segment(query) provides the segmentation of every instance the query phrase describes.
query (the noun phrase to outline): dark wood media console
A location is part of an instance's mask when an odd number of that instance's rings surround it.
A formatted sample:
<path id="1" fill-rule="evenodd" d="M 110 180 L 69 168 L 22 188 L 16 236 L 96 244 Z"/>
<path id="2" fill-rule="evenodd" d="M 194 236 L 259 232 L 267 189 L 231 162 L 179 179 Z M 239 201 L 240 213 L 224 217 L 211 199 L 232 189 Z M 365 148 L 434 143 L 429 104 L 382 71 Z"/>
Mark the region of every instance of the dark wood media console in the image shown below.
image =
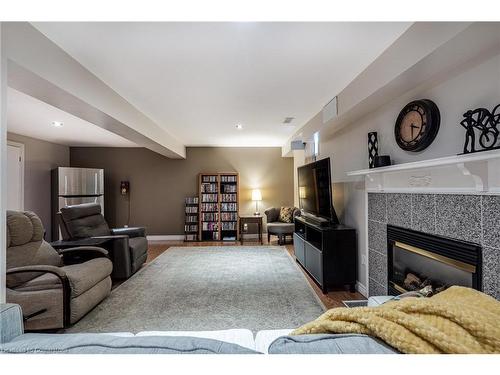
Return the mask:
<path id="1" fill-rule="evenodd" d="M 312 223 L 308 222 L 302 217 L 296 217 L 295 221 L 294 244 L 295 254 L 297 262 L 302 266 L 321 288 L 323 293 L 327 293 L 329 288 L 348 285 L 351 292 L 355 292 L 357 261 L 356 232 L 354 228 L 351 228 L 344 225 L 318 226 Z"/>

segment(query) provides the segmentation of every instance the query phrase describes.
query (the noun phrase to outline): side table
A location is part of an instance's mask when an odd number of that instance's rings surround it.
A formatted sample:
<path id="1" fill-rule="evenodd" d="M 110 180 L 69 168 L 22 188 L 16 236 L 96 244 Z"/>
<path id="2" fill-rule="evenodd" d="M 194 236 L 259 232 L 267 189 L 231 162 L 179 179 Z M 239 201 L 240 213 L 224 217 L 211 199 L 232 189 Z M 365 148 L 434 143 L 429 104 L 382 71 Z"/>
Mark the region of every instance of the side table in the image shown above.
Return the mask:
<path id="1" fill-rule="evenodd" d="M 240 241 L 242 245 L 244 241 L 244 234 L 243 229 L 246 223 L 247 224 L 257 224 L 258 228 L 258 236 L 260 244 L 263 244 L 262 230 L 263 224 L 263 216 L 259 215 L 260 216 L 252 215 L 245 215 L 243 216 L 239 216 L 239 227 Z"/>

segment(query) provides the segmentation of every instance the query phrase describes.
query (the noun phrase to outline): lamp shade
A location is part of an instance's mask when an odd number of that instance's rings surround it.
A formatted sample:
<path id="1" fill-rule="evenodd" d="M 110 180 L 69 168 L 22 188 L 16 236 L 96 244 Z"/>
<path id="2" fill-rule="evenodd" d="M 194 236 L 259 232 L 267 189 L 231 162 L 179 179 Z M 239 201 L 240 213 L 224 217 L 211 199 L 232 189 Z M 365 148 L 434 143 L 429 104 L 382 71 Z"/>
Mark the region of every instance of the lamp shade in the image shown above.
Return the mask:
<path id="1" fill-rule="evenodd" d="M 258 189 L 253 189 L 252 192 L 252 201 L 261 201 L 262 199 L 261 191 Z"/>

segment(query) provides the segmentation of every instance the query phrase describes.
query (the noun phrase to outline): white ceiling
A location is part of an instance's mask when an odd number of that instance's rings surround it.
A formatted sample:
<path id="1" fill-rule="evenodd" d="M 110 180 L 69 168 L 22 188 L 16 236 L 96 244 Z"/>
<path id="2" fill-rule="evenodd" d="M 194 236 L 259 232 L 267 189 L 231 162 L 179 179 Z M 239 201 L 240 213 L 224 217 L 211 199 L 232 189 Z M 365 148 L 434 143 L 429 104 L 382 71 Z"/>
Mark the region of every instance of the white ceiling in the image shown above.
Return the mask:
<path id="1" fill-rule="evenodd" d="M 74 116 L 68 113 L 9 87 L 7 97 L 7 130 L 10 132 L 69 146 L 91 146 L 114 147 L 137 147 L 136 144 L 130 141 L 104 129 Z M 52 125 L 53 121 L 63 122 L 64 126 L 57 128 Z"/>
<path id="2" fill-rule="evenodd" d="M 411 24 L 407 23 L 124 23 L 51 23 L 33 23 L 43 33 L 132 104 L 187 145 L 232 146 L 281 146 L 297 127 L 303 125 L 390 45 Z M 296 117 L 291 125 L 282 125 L 284 117 Z M 242 131 L 235 128 L 236 123 L 244 124 Z"/>

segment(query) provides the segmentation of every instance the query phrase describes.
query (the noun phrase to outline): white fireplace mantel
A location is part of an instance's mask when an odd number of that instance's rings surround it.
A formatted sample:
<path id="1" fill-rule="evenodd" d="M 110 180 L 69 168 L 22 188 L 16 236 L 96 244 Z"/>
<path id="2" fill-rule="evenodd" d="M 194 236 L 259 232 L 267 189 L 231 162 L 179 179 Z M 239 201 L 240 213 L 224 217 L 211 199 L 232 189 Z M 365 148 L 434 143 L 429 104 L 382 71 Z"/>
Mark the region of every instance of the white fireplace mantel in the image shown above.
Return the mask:
<path id="1" fill-rule="evenodd" d="M 492 150 L 471 154 L 466 154 L 394 165 L 385 167 L 352 171 L 347 173 L 348 176 L 365 176 L 366 191 L 373 192 L 454 193 L 481 193 L 500 194 L 500 150 Z"/>

